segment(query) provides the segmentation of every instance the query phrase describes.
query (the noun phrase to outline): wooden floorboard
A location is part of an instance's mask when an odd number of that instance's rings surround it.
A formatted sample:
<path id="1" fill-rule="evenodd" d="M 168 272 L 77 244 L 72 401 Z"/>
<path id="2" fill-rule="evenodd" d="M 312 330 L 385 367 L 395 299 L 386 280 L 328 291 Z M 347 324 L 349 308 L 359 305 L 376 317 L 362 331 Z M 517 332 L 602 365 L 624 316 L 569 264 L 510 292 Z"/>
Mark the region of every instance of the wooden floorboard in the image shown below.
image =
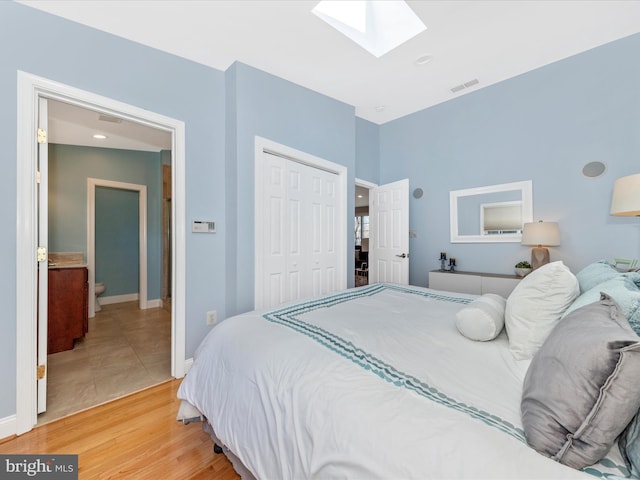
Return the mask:
<path id="1" fill-rule="evenodd" d="M 202 429 L 201 422 L 185 425 L 175 420 L 179 404 L 176 394 L 181 380 L 172 380 L 151 388 L 37 427 L 23 435 L 0 442 L 0 454 L 78 454 L 79 478 L 83 480 L 98 479 L 191 479 L 236 480 L 240 478 L 224 455 L 214 453 L 212 440 Z"/>

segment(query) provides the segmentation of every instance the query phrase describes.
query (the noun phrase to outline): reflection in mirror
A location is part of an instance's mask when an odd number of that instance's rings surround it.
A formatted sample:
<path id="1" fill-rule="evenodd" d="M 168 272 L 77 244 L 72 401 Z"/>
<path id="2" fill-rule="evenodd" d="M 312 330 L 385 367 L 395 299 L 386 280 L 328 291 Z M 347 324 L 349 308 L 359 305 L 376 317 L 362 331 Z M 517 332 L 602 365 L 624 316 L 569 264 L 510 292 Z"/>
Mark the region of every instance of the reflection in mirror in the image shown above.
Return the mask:
<path id="1" fill-rule="evenodd" d="M 482 235 L 521 234 L 523 230 L 522 213 L 522 203 L 519 199 L 518 201 L 494 203 L 481 205 L 480 218 L 482 227 L 481 232 Z"/>
<path id="2" fill-rule="evenodd" d="M 451 242 L 520 242 L 523 224 L 532 221 L 532 181 L 525 181 L 454 191 L 450 192 L 450 200 Z"/>

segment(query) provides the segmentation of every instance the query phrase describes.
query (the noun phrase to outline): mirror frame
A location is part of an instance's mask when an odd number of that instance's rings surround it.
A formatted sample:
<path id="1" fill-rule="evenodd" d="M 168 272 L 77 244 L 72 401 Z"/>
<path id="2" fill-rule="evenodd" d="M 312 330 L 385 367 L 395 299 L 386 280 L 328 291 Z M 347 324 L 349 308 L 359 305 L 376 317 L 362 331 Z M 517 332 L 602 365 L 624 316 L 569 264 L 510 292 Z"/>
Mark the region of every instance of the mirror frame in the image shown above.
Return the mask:
<path id="1" fill-rule="evenodd" d="M 485 235 L 460 235 L 458 227 L 458 199 L 461 197 L 509 191 L 521 191 L 522 204 L 523 224 L 533 222 L 532 180 L 524 181 L 458 190 L 450 191 L 450 239 L 451 243 L 519 243 L 523 234 Z"/>

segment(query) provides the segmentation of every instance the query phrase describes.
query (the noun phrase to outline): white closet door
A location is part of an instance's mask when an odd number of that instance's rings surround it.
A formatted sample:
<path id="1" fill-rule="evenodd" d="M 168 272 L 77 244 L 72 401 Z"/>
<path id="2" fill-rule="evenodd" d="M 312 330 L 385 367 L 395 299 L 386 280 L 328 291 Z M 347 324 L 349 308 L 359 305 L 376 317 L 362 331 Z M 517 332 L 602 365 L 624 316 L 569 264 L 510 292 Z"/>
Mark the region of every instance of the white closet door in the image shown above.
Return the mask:
<path id="1" fill-rule="evenodd" d="M 337 231 L 336 227 L 337 217 L 337 199 L 336 194 L 338 186 L 336 175 L 325 171 L 305 166 L 310 181 L 309 196 L 309 211 L 306 217 L 309 223 L 310 245 L 308 260 L 311 284 L 306 286 L 305 296 L 315 296 L 332 292 L 337 290 Z"/>
<path id="2" fill-rule="evenodd" d="M 336 245 L 337 220 L 337 175 L 268 153 L 264 153 L 263 185 L 265 202 L 263 206 L 265 210 L 263 229 L 265 233 L 263 241 L 264 274 L 262 302 L 264 307 L 274 306 L 290 301 L 335 291 L 338 283 L 336 277 L 338 257 Z"/>

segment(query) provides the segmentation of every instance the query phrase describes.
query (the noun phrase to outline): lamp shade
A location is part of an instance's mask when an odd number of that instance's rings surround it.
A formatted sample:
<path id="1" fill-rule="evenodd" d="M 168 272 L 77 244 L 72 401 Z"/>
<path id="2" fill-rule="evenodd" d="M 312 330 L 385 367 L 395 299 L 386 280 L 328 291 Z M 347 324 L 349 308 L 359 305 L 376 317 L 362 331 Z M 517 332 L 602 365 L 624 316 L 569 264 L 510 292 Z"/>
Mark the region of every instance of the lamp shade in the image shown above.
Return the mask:
<path id="1" fill-rule="evenodd" d="M 617 179 L 614 185 L 610 214 L 616 216 L 640 216 L 640 174 L 635 174 Z"/>
<path id="2" fill-rule="evenodd" d="M 541 246 L 556 246 L 560 245 L 560 237 L 558 225 L 556 222 L 541 222 L 525 223 L 524 225 L 521 243 L 522 245 Z"/>

